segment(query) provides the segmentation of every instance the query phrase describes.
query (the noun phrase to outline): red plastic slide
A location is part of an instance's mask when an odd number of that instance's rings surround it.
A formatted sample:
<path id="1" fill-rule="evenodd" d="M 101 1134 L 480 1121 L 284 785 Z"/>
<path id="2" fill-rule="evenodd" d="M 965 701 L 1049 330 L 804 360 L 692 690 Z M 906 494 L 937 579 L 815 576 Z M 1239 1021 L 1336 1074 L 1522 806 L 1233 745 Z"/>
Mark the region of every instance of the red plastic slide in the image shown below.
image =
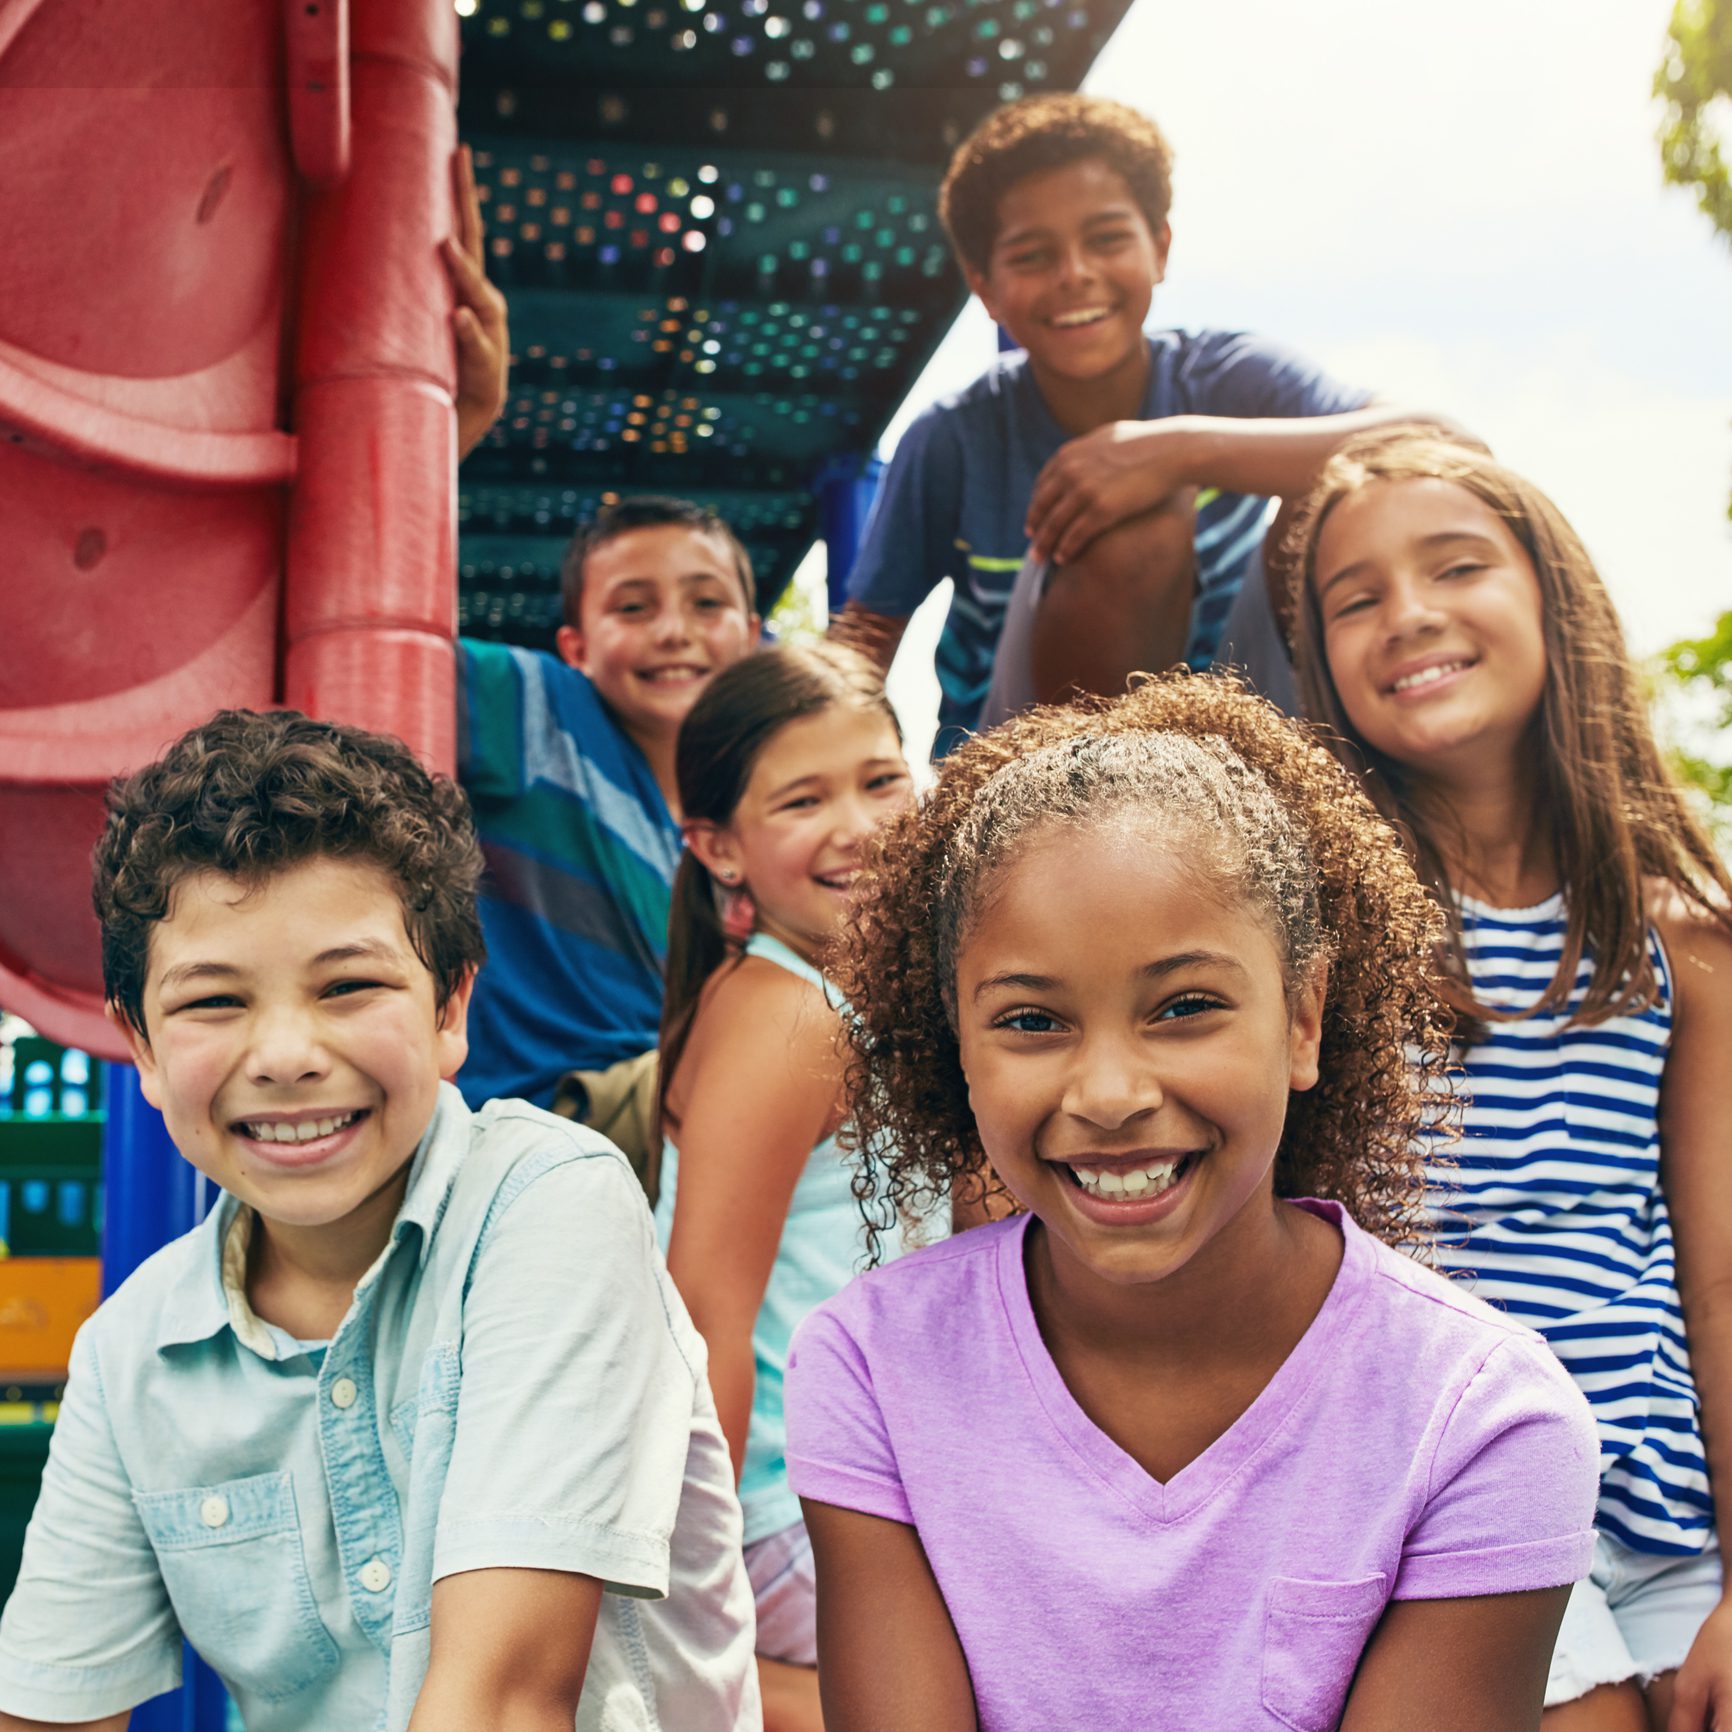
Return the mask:
<path id="1" fill-rule="evenodd" d="M 451 229 L 457 17 L 445 0 L 0 0 L 0 1001 L 58 1041 L 121 1057 L 102 1015 L 97 930 L 88 904 L 89 865 L 105 784 L 220 707 L 281 704 L 399 734 L 433 765 L 452 764 L 455 597 L 451 301 L 436 247 Z"/>

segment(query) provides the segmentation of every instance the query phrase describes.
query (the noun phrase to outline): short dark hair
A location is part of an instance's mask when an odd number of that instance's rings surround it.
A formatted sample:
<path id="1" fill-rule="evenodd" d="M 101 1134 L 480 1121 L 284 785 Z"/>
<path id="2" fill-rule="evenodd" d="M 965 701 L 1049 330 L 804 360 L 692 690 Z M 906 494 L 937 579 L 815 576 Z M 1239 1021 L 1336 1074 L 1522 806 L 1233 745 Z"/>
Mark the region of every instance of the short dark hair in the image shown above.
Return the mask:
<path id="1" fill-rule="evenodd" d="M 997 236 L 1000 198 L 1015 184 L 1035 174 L 1098 157 L 1122 177 L 1153 232 L 1159 232 L 1170 211 L 1172 150 L 1156 122 L 1129 106 L 1105 98 L 1074 93 L 1050 93 L 1030 97 L 995 110 L 956 148 L 939 192 L 939 213 L 963 269 L 984 275 Z"/>
<path id="2" fill-rule="evenodd" d="M 208 870 L 255 884 L 309 860 L 324 857 L 375 864 L 395 882 L 413 949 L 432 974 L 440 1008 L 486 954 L 476 902 L 483 861 L 466 795 L 450 778 L 430 774 L 399 739 L 291 712 L 229 710 L 190 730 L 147 767 L 116 779 L 107 793 L 108 818 L 94 855 L 93 900 L 101 927 L 105 997 L 141 1035 L 148 1035 L 142 1006 L 151 927 L 169 916 L 175 889 L 184 878 Z"/>
<path id="3" fill-rule="evenodd" d="M 566 625 L 578 626 L 586 562 L 595 550 L 620 536 L 636 530 L 670 525 L 679 526 L 720 539 L 731 553 L 748 611 L 757 612 L 756 584 L 750 558 L 735 532 L 713 507 L 669 496 L 648 495 L 626 498 L 603 507 L 593 519 L 579 527 L 563 557 L 561 569 L 562 619 Z"/>

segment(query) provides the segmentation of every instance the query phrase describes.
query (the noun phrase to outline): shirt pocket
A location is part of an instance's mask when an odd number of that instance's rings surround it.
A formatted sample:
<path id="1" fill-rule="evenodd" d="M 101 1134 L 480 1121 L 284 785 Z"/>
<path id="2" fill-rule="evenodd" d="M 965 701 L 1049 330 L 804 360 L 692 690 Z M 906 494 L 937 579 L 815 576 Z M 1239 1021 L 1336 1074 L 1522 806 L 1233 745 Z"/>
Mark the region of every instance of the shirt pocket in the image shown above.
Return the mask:
<path id="1" fill-rule="evenodd" d="M 1265 1626 L 1262 1702 L 1265 1709 L 1296 1732 L 1330 1732 L 1338 1725 L 1361 1654 L 1387 1603 L 1387 1577 L 1381 1573 L 1346 1582 L 1275 1577 L 1270 1585 Z"/>
<path id="2" fill-rule="evenodd" d="M 306 1563 L 291 1473 L 280 1471 L 195 1488 L 134 1493 L 134 1502 L 153 1547 L 167 1592 L 184 1636 L 226 1681 L 267 1701 L 284 1701 L 327 1677 L 338 1664 L 339 1648 L 319 1616 Z"/>

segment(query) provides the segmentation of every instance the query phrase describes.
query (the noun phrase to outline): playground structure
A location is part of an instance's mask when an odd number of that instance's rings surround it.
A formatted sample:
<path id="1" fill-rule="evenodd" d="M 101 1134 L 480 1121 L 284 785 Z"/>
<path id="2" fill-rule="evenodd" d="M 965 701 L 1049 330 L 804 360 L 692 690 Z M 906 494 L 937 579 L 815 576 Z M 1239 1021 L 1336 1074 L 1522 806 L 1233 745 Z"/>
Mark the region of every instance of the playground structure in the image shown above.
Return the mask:
<path id="1" fill-rule="evenodd" d="M 0 1549 L 28 1509 L 71 1329 L 95 1301 L 98 1222 L 103 1291 L 209 1206 L 208 1187 L 179 1160 L 124 1062 L 77 1077 L 77 1050 L 119 1062 L 125 1047 L 104 1017 L 87 871 L 106 784 L 219 707 L 283 704 L 398 734 L 436 768 L 454 763 L 454 632 L 545 646 L 556 623 L 558 558 L 573 529 L 621 492 L 670 491 L 715 505 L 743 535 L 767 607 L 820 534 L 837 596 L 870 500 L 873 446 L 963 298 L 934 212 L 936 182 L 953 144 L 998 101 L 1078 83 L 1129 0 L 455 0 L 285 0 L 277 8 L 208 0 L 0 0 L 0 517 L 7 523 L 7 631 L 0 635 L 0 1005 L 75 1054 L 19 1045 L 0 1119 L 0 1203 L 66 1212 L 65 1243 L 22 1238 L 0 1267 L 0 1422 Z M 450 161 L 459 130 L 475 151 L 492 274 L 512 309 L 512 394 L 504 416 L 453 483 L 451 295 L 436 249 L 452 228 Z M 135 1714 L 138 1732 L 221 1724 L 222 1692 L 196 1667 L 183 1691 Z M 51 1064 L 52 1100 L 27 1098 L 30 1065 Z"/>

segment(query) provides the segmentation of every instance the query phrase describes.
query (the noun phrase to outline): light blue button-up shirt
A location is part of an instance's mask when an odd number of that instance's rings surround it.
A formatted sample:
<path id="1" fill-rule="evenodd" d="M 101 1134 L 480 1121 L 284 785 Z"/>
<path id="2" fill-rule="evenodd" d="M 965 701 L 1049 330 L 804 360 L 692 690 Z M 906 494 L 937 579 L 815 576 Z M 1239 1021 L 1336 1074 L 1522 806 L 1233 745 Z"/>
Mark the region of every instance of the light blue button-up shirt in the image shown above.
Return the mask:
<path id="1" fill-rule="evenodd" d="M 495 1102 L 472 1115 L 448 1085 L 418 1151 L 392 1236 L 330 1343 L 303 1343 L 252 1316 L 233 1271 L 237 1204 L 225 1197 L 205 1223 L 145 1263 L 81 1331 L 18 1583 L 0 1624 L 0 1710 L 60 1722 L 112 1715 L 177 1684 L 182 1633 L 225 1680 L 250 1732 L 401 1732 L 427 1670 L 433 1581 L 466 1570 L 521 1566 L 593 1575 L 607 1583 L 577 1727 L 732 1732 L 759 1727 L 751 1596 L 740 1554 L 740 1514 L 698 1338 L 656 1253 L 643 1197 L 624 1159 L 604 1138 L 517 1102 Z"/>

